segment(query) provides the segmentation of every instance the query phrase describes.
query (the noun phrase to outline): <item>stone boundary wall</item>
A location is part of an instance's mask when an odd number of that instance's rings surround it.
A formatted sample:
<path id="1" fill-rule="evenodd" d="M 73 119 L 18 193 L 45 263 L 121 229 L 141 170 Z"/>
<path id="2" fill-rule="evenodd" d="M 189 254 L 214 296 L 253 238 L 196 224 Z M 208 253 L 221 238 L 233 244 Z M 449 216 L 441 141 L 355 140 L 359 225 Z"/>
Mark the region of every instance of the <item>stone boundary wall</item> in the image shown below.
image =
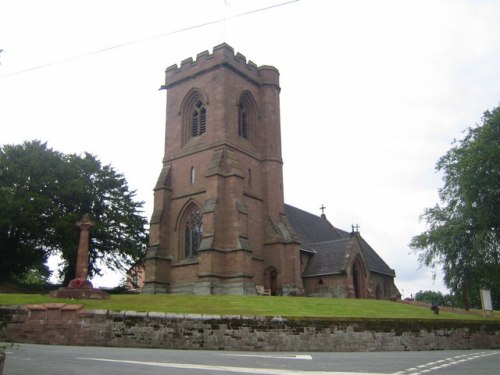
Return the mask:
<path id="1" fill-rule="evenodd" d="M 0 307 L 0 341 L 46 344 L 180 349 L 267 351 L 403 351 L 461 349 L 500 349 L 500 321 L 455 321 L 432 319 L 426 321 L 370 319 L 286 319 L 282 318 L 158 313 L 150 312 L 91 310 L 83 310 L 81 305 L 54 304 L 30 305 L 26 307 Z"/>

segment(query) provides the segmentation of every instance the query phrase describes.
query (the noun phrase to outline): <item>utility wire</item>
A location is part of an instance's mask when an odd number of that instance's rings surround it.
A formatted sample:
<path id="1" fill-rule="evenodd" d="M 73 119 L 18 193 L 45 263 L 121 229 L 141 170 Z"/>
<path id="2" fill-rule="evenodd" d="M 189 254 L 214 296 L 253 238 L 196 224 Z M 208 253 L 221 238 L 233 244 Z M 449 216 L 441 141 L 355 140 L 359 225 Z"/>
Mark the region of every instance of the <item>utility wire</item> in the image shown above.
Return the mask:
<path id="1" fill-rule="evenodd" d="M 294 3 L 301 0 L 291 0 L 282 3 L 276 4 L 261 8 L 252 10 L 227 17 L 219 18 L 211 21 L 163 33 L 118 44 L 97 50 L 78 55 L 73 56 L 54 61 L 14 72 L 0 76 L 0 79 L 29 72 L 32 71 L 41 69 L 71 61 L 121 48 L 127 46 L 144 42 L 150 40 L 181 33 L 219 23 L 228 20 L 242 17 L 256 13 L 265 11 Z"/>

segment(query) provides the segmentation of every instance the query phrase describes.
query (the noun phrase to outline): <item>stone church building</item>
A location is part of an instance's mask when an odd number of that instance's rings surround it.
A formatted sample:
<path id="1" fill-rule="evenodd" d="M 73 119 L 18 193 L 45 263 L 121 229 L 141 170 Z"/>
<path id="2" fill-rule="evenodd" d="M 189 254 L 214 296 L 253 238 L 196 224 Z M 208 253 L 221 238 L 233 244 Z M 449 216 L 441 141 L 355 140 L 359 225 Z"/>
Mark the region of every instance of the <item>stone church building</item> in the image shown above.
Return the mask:
<path id="1" fill-rule="evenodd" d="M 263 289 L 274 295 L 297 295 L 387 299 L 400 297 L 394 282 L 395 273 L 356 231 L 349 233 L 336 228 L 323 216 L 316 216 L 284 203 L 281 147 L 279 71 L 271 66 L 258 66 L 226 44 L 222 44 L 198 55 L 195 61 L 190 58 L 167 68 L 164 88 L 168 91 L 163 166 L 154 190 L 154 209 L 150 224 L 150 242 L 145 260 L 144 293 L 252 294 Z"/>

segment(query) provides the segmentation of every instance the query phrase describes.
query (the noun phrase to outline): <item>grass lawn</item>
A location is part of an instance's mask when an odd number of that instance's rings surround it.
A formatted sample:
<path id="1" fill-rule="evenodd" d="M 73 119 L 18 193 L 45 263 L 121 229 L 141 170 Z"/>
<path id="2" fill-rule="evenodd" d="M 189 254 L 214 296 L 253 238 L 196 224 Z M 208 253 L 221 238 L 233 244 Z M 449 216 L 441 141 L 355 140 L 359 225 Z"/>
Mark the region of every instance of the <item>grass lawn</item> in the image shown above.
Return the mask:
<path id="1" fill-rule="evenodd" d="M 52 298 L 47 295 L 25 294 L 0 294 L 0 305 L 19 305 L 49 303 L 83 304 L 86 309 L 139 311 L 204 314 L 258 316 L 265 316 L 339 318 L 391 318 L 414 319 L 433 319 L 500 320 L 500 313 L 496 312 L 485 318 L 479 312 L 468 314 L 461 314 L 443 311 L 438 315 L 433 314 L 428 308 L 395 302 L 377 300 L 298 297 L 237 296 L 229 295 L 215 295 L 205 296 L 183 295 L 111 295 L 109 300 L 76 300 Z"/>

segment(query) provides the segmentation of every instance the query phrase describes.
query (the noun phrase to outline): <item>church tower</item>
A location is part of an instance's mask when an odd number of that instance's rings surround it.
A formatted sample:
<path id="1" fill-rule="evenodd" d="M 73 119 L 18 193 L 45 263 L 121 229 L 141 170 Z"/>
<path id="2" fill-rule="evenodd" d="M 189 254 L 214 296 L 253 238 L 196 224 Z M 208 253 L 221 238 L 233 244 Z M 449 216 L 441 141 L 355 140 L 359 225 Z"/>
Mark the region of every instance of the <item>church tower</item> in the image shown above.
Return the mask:
<path id="1" fill-rule="evenodd" d="M 284 205 L 280 125 L 279 71 L 271 66 L 258 66 L 225 44 L 214 47 L 212 55 L 207 51 L 198 54 L 195 62 L 190 58 L 177 65 L 167 68 L 164 88 L 167 92 L 167 106 L 163 166 L 154 190 L 154 210 L 150 224 L 150 242 L 145 261 L 146 271 L 144 293 L 245 294 L 254 294 L 257 286 L 262 286 L 276 294 L 302 294 L 302 286 L 299 243 L 285 216 Z"/>

